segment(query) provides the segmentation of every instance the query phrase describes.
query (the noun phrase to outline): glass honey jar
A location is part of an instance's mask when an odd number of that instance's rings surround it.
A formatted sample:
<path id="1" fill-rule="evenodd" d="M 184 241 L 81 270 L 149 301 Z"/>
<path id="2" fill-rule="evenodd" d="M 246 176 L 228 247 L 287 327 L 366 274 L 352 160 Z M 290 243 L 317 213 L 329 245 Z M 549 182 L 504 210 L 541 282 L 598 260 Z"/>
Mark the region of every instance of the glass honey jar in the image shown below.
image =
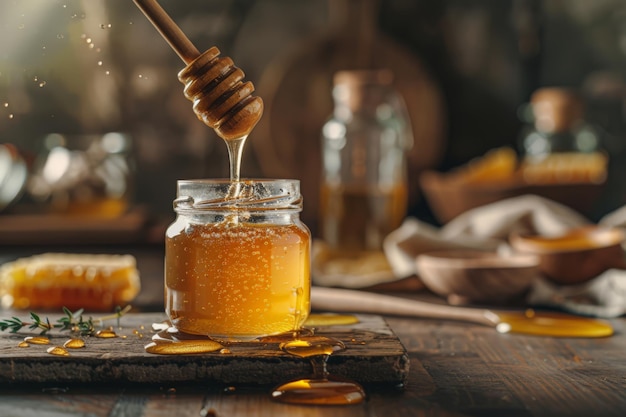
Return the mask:
<path id="1" fill-rule="evenodd" d="M 229 341 L 246 340 L 300 329 L 310 310 L 310 255 L 311 233 L 299 218 L 302 207 L 299 180 L 244 180 L 237 182 L 209 179 L 178 181 L 174 207 L 177 217 L 167 230 L 165 245 L 165 296 L 166 312 L 172 323 L 179 331 Z"/>

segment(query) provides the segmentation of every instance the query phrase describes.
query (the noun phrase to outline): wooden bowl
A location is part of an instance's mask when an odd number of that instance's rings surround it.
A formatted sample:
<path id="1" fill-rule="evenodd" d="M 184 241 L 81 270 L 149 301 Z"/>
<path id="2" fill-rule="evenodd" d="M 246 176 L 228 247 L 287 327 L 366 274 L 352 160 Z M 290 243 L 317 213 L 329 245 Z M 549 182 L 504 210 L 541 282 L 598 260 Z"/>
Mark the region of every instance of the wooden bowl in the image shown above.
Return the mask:
<path id="1" fill-rule="evenodd" d="M 456 175 L 441 173 L 434 171 L 425 171 L 420 178 L 420 185 L 427 200 L 437 219 L 443 224 L 471 209 L 506 199 L 528 194 L 537 195 L 555 201 L 571 208 L 583 214 L 591 213 L 604 187 L 605 183 L 579 182 L 543 184 L 529 184 L 517 177 L 477 183 L 469 183 L 458 179 Z"/>
<path id="2" fill-rule="evenodd" d="M 615 228 L 605 228 L 597 226 L 589 226 L 572 230 L 564 235 L 552 237 L 516 234 L 510 236 L 510 242 L 513 248 L 519 253 L 535 255 L 539 257 L 539 271 L 554 282 L 565 285 L 582 283 L 594 278 L 609 269 L 614 268 L 626 269 L 626 263 L 624 259 L 624 251 L 621 245 L 625 238 L 623 230 Z"/>
<path id="3" fill-rule="evenodd" d="M 499 304 L 504 304 L 523 295 L 539 275 L 538 267 L 539 261 L 536 256 L 515 254 L 508 256 L 502 256 L 493 252 L 448 250 L 427 253 L 419 256 L 416 261 L 418 274 L 425 286 L 436 294 L 446 297 L 449 303 L 454 304 L 478 303 Z"/>

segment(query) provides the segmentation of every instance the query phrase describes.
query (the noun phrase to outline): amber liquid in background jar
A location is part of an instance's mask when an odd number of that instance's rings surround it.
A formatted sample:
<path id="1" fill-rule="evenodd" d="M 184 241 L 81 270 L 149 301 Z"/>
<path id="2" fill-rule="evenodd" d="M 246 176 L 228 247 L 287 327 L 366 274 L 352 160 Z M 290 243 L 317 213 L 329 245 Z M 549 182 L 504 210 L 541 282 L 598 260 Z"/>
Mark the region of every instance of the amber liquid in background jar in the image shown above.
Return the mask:
<path id="1" fill-rule="evenodd" d="M 166 311 L 173 325 L 183 332 L 208 336 L 222 340 L 245 340 L 299 329 L 308 316 L 310 309 L 310 232 L 299 219 L 302 203 L 297 180 L 263 180 L 234 183 L 227 180 L 193 180 L 178 182 L 178 197 L 174 204 L 178 219 L 168 228 L 166 240 L 165 291 Z M 233 200 L 232 187 L 241 187 Z"/>
<path id="2" fill-rule="evenodd" d="M 380 250 L 385 237 L 400 225 L 405 216 L 408 195 L 406 187 L 400 184 L 388 187 L 364 186 L 333 186 L 324 183 L 321 188 L 321 210 L 323 233 L 327 244 L 336 251 L 346 254 Z"/>

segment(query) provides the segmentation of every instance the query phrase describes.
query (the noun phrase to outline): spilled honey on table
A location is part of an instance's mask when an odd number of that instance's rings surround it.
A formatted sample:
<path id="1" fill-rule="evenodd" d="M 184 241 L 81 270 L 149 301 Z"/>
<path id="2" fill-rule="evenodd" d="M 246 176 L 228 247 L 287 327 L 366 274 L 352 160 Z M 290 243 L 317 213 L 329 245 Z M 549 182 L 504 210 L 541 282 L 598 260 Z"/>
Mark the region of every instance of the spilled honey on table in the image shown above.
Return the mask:
<path id="1" fill-rule="evenodd" d="M 555 312 L 537 312 L 531 308 L 523 312 L 497 312 L 492 319 L 496 325 L 496 330 L 501 333 L 518 333 L 539 336 L 562 337 L 607 337 L 612 335 L 614 331 L 611 325 L 603 321 L 585 317 L 581 317 Z"/>
<path id="2" fill-rule="evenodd" d="M 297 330 L 260 338 L 255 341 L 266 350 L 271 344 L 278 350 L 294 356 L 310 360 L 312 371 L 311 375 L 281 384 L 272 390 L 271 397 L 275 401 L 292 404 L 327 405 L 345 405 L 362 403 L 366 397 L 363 387 L 357 382 L 330 374 L 327 369 L 327 361 L 329 356 L 346 348 L 345 344 L 340 340 L 324 336 L 315 335 L 312 329 L 302 328 Z M 237 346 L 238 342 L 234 342 L 222 344 L 208 337 L 184 333 L 166 322 L 153 324 L 153 330 L 157 332 L 152 338 L 152 342 L 145 346 L 146 352 L 163 355 L 179 355 L 217 352 L 222 355 L 229 355 L 233 353 L 226 345 L 232 347 Z M 353 324 L 359 321 L 355 316 L 345 315 L 319 315 L 313 314 L 310 318 L 320 326 L 329 325 Z"/>

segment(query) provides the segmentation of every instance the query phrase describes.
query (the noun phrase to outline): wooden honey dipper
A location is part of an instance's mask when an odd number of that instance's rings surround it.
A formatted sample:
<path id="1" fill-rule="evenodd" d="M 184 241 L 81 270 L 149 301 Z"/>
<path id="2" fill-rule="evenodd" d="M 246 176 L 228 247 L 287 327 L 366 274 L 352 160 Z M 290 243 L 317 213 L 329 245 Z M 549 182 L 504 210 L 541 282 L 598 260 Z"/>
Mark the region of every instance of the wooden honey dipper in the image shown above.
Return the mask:
<path id="1" fill-rule="evenodd" d="M 198 50 L 159 4 L 154 0 L 134 0 L 134 2 L 160 33 L 187 66 L 179 72 L 178 78 L 185 85 L 184 92 L 185 97 L 193 102 L 193 109 L 198 118 L 215 130 L 218 135 L 227 141 L 246 138 L 263 115 L 263 99 L 250 95 L 255 91 L 252 82 L 243 82 L 244 72 L 235 66 L 231 58 L 221 56 L 218 47 L 213 47 L 201 54 Z"/>

